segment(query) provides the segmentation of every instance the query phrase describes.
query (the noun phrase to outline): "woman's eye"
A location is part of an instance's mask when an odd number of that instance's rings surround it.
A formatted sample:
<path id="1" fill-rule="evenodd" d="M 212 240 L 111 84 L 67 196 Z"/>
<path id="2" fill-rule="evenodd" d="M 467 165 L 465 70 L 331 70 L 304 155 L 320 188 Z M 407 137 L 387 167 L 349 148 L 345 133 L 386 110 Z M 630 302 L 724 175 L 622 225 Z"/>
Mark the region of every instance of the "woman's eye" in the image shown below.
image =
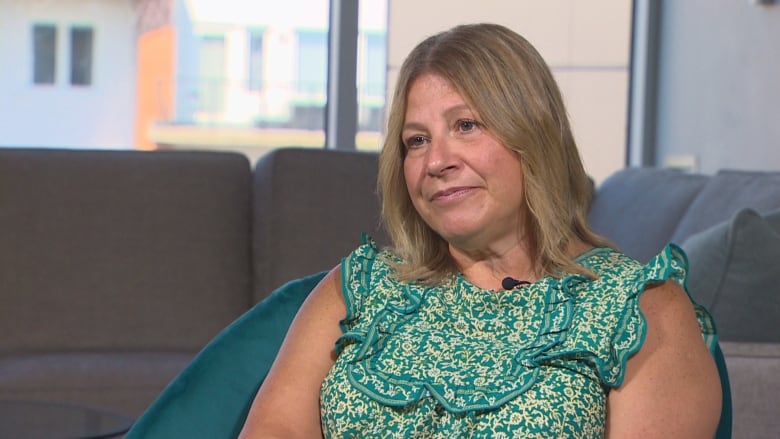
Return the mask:
<path id="1" fill-rule="evenodd" d="M 479 127 L 479 123 L 473 120 L 459 120 L 457 124 L 458 131 L 465 133 L 471 132 L 475 130 Z"/>
<path id="2" fill-rule="evenodd" d="M 408 137 L 405 143 L 406 147 L 409 148 L 413 148 L 418 147 L 422 145 L 426 142 L 426 138 L 425 137 L 420 135 L 419 135 Z"/>

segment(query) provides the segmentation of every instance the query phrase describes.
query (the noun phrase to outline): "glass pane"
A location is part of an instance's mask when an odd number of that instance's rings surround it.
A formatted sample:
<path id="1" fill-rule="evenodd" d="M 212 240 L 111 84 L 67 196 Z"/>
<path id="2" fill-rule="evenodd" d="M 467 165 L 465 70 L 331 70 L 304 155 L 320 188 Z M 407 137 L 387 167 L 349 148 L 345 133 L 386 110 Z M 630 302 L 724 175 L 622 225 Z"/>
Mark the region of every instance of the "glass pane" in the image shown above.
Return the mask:
<path id="1" fill-rule="evenodd" d="M 249 29 L 249 56 L 248 89 L 252 91 L 261 91 L 263 84 L 263 57 L 264 53 L 263 48 L 263 29 Z"/>
<path id="2" fill-rule="evenodd" d="M 378 150 L 381 146 L 381 136 L 384 130 L 385 118 L 385 108 L 387 57 L 387 34 L 386 30 L 387 16 L 387 0 L 361 0 L 359 6 L 359 30 L 357 75 L 358 99 L 358 132 L 356 138 L 357 149 L 372 150 Z"/>
<path id="3" fill-rule="evenodd" d="M 70 82 L 74 85 L 89 85 L 92 83 L 93 41 L 93 29 L 88 27 L 73 27 L 71 30 L 71 71 Z"/>
<path id="4" fill-rule="evenodd" d="M 37 24 L 33 26 L 33 82 L 36 84 L 54 84 L 56 72 L 56 27 L 52 25 Z"/>
<path id="5" fill-rule="evenodd" d="M 296 92 L 290 104 L 292 113 L 289 125 L 292 129 L 320 130 L 324 129 L 328 58 L 327 54 L 328 40 L 327 31 L 304 31 L 298 31 L 297 64 L 297 80 L 294 88 Z"/>
<path id="6" fill-rule="evenodd" d="M 220 122 L 225 109 L 225 91 L 227 86 L 225 78 L 225 68 L 226 50 L 224 37 L 220 36 L 205 35 L 200 38 L 198 49 L 200 62 L 196 73 L 197 81 L 197 94 L 198 98 L 195 120 L 207 124 Z"/>
<path id="7" fill-rule="evenodd" d="M 282 3 L 268 0 L 185 0 L 186 6 L 174 22 L 176 37 L 174 57 L 178 59 L 175 73 L 166 89 L 175 90 L 172 98 L 159 93 L 157 104 L 149 106 L 154 128 L 151 141 L 177 147 L 238 150 L 245 153 L 253 160 L 271 149 L 284 145 L 324 147 L 324 112 L 326 95 L 329 0 L 295 0 Z M 157 108 L 176 108 L 171 115 L 157 113 Z"/>

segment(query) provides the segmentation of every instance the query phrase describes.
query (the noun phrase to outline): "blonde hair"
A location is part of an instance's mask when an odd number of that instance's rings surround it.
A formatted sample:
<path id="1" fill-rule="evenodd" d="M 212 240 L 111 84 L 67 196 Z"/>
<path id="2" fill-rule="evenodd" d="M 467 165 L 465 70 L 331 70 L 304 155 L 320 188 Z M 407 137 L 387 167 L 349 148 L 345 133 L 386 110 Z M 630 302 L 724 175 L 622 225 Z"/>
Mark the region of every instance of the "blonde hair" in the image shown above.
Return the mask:
<path id="1" fill-rule="evenodd" d="M 537 263 L 548 275 L 559 276 L 565 272 L 591 274 L 573 261 L 566 252 L 568 244 L 575 238 L 595 246 L 609 245 L 607 241 L 594 233 L 587 224 L 587 213 L 591 197 L 592 185 L 584 169 L 573 137 L 560 91 L 546 63 L 530 43 L 512 30 L 496 24 L 472 24 L 459 26 L 427 38 L 414 48 L 401 67 L 390 109 L 386 136 L 379 160 L 378 186 L 382 201 L 382 215 L 396 253 L 403 261 L 396 269 L 400 279 L 434 282 L 455 270 L 446 241 L 427 225 L 416 211 L 408 194 L 403 171 L 404 149 L 401 136 L 405 115 L 408 89 L 413 81 L 423 74 L 432 73 L 449 81 L 478 115 L 488 131 L 520 156 L 524 179 L 524 198 L 529 211 L 527 229 Z"/>

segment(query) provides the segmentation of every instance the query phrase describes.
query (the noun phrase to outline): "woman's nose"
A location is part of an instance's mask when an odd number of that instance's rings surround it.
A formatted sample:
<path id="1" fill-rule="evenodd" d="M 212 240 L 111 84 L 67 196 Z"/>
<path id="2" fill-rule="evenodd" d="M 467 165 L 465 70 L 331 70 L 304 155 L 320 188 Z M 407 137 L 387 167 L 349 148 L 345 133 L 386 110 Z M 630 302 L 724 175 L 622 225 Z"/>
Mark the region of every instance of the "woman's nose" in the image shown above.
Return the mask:
<path id="1" fill-rule="evenodd" d="M 439 137 L 436 139 L 432 139 L 427 151 L 426 164 L 426 170 L 429 175 L 436 176 L 440 176 L 457 167 L 457 158 L 452 149 L 451 142 L 445 137 Z"/>

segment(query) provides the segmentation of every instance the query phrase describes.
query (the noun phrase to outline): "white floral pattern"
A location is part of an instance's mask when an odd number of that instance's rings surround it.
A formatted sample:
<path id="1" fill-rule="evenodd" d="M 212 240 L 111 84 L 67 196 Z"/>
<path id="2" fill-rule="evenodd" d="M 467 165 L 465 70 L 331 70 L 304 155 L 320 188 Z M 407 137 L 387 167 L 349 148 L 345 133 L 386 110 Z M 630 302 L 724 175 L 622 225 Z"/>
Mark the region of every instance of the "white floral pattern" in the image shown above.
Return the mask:
<path id="1" fill-rule="evenodd" d="M 439 286 L 429 287 L 393 280 L 391 263 L 395 256 L 379 249 L 368 239 L 342 262 L 342 279 L 348 315 L 342 322 L 343 336 L 337 341 L 338 360 L 323 382 L 320 399 L 323 431 L 326 437 L 436 438 L 467 437 L 502 438 L 603 437 L 607 389 L 621 385 L 627 358 L 641 347 L 646 325 L 639 310 L 638 299 L 647 284 L 672 279 L 684 286 L 687 264 L 683 251 L 672 244 L 645 266 L 609 248 L 595 248 L 577 259 L 599 275 L 594 281 L 578 274 L 559 279 L 547 276 L 530 285 L 510 291 L 490 292 L 475 286 L 459 275 Z M 697 313 L 704 338 L 714 347 L 715 333 L 710 314 L 697 305 Z"/>

